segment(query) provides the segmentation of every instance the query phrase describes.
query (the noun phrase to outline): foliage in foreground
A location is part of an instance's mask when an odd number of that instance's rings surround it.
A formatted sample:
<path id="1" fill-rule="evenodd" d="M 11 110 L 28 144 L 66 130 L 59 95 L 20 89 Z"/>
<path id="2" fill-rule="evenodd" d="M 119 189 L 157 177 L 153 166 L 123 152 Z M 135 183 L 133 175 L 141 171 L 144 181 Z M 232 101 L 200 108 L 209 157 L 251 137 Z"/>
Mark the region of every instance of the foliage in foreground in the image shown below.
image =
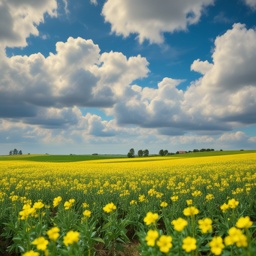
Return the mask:
<path id="1" fill-rule="evenodd" d="M 0 214 L 1 253 L 8 252 L 26 256 L 49 255 L 125 255 L 136 255 L 126 249 L 130 243 L 137 244 L 137 255 L 254 255 L 256 254 L 256 214 L 256 204 L 254 196 L 256 192 L 256 154 L 245 154 L 237 156 L 209 157 L 190 159 L 177 159 L 161 158 L 142 162 L 119 159 L 72 163 L 36 163 L 21 161 L 4 162 L 1 169 L 0 192 L 0 206 L 2 210 Z"/>

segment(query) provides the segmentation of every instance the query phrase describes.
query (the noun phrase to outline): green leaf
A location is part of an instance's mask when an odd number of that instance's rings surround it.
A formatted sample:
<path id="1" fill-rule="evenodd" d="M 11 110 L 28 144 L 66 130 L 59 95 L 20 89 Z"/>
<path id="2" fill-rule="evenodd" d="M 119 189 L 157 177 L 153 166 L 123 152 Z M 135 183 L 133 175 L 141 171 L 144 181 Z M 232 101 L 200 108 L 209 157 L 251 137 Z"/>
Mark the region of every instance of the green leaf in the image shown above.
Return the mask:
<path id="1" fill-rule="evenodd" d="M 101 243 L 105 244 L 104 240 L 101 238 L 93 238 L 93 240 Z"/>

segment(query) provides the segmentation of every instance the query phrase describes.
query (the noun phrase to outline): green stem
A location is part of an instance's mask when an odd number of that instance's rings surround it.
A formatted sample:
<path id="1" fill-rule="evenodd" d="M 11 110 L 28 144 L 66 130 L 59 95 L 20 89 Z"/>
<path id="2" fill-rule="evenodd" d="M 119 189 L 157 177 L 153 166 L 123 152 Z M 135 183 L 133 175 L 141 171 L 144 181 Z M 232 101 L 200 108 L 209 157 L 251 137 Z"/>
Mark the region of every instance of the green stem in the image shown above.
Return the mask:
<path id="1" fill-rule="evenodd" d="M 246 229 L 246 235 L 248 244 L 247 249 L 247 256 L 251 256 L 251 236 L 249 231 L 246 227 L 245 231 Z"/>
<path id="2" fill-rule="evenodd" d="M 192 237 L 196 238 L 195 237 L 195 216 L 191 216 L 191 220 L 192 232 Z"/>

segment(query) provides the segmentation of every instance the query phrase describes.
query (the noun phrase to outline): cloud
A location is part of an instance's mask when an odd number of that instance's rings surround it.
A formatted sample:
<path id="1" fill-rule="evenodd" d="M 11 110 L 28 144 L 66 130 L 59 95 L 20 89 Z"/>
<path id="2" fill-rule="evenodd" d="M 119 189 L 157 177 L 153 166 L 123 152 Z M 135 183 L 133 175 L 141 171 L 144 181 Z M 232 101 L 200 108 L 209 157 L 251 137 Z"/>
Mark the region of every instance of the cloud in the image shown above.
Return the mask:
<path id="1" fill-rule="evenodd" d="M 98 4 L 97 0 L 90 0 L 90 1 L 92 4 L 97 5 Z"/>
<path id="2" fill-rule="evenodd" d="M 234 122 L 242 124 L 256 123 L 256 116 L 253 110 L 256 106 L 256 100 L 254 96 L 256 93 L 256 76 L 254 68 L 256 64 L 256 31 L 252 29 L 246 29 L 244 25 L 240 24 L 234 24 L 233 27 L 224 34 L 216 38 L 215 43 L 215 48 L 212 56 L 213 62 L 207 71 L 202 72 L 202 67 L 198 68 L 198 64 L 203 64 L 197 61 L 193 63 L 191 68 L 205 74 L 202 78 L 194 83 L 185 93 L 185 102 L 186 108 L 191 108 L 191 114 L 195 115 L 199 111 L 206 117 L 210 117 L 216 120 L 228 123 Z M 198 106 L 194 107 L 190 104 L 196 101 Z"/>
<path id="3" fill-rule="evenodd" d="M 188 26 L 199 22 L 200 18 L 205 7 L 213 4 L 215 0 L 198 0 L 194 1 L 186 0 L 165 0 L 160 2 L 152 0 L 142 0 L 138 1 L 134 0 L 129 1 L 117 0 L 108 0 L 104 5 L 102 11 L 105 21 L 111 23 L 111 30 L 118 35 L 122 35 L 126 37 L 133 33 L 138 34 L 138 38 L 140 43 L 147 39 L 152 43 L 161 43 L 164 41 L 163 34 L 165 32 L 170 32 L 170 33 L 181 30 L 186 30 Z"/>
<path id="4" fill-rule="evenodd" d="M 40 108 L 36 114 L 36 115 L 32 117 L 28 117 L 23 119 L 23 122 L 32 125 L 38 125 L 42 127 L 42 128 L 53 129 L 64 129 L 71 126 L 77 125 L 81 116 L 81 111 L 76 107 L 72 107 L 74 108 L 64 108 L 60 109 L 54 108 Z"/>
<path id="5" fill-rule="evenodd" d="M 255 149 L 256 141 L 256 137 L 250 137 L 243 132 L 242 131 L 238 131 L 236 132 L 231 132 L 222 134 L 217 140 L 217 141 L 225 147 L 228 148 L 240 148 L 251 149 Z"/>
<path id="6" fill-rule="evenodd" d="M 198 72 L 204 75 L 205 74 L 211 69 L 213 65 L 207 61 L 201 61 L 198 59 L 194 61 L 191 66 L 191 70 Z"/>
<path id="7" fill-rule="evenodd" d="M 132 57 L 128 59 L 121 53 L 107 53 L 99 54 L 100 48 L 90 40 L 85 40 L 81 38 L 69 38 L 66 43 L 58 42 L 56 45 L 56 54 L 51 54 L 46 58 L 40 53 L 27 56 L 16 56 L 9 58 L 4 55 L 1 63 L 0 94 L 2 104 L 8 108 L 12 101 L 28 107 L 33 106 L 60 107 L 75 106 L 113 106 L 115 95 L 114 91 L 120 90 L 134 80 L 146 76 L 148 71 L 147 67 L 148 63 L 142 56 Z M 9 107 L 13 108 L 15 104 Z"/>
<path id="8" fill-rule="evenodd" d="M 220 136 L 219 141 L 229 141 L 227 142 L 234 141 L 240 141 L 244 140 L 248 137 L 244 132 L 238 131 L 237 132 L 231 133 L 224 133 L 224 134 Z"/>
<path id="9" fill-rule="evenodd" d="M 99 59 L 100 64 L 98 66 L 94 66 L 92 70 L 93 73 L 100 77 L 100 84 L 103 84 L 109 88 L 117 95 L 122 95 L 127 85 L 130 85 L 134 80 L 146 77 L 149 71 L 147 67 L 149 64 L 145 58 L 141 57 L 141 55 L 135 56 L 128 58 L 119 52 L 114 52 L 112 51 L 108 53 L 102 53 Z M 97 93 L 98 88 L 94 89 Z"/>
<path id="10" fill-rule="evenodd" d="M 142 88 L 137 87 L 139 86 L 134 86 L 130 88 L 127 88 L 124 99 L 119 101 L 114 107 L 115 115 L 119 124 L 134 124 L 138 125 L 142 127 L 164 127 L 175 126 L 175 121 L 179 118 L 179 114 L 183 115 L 180 110 L 180 103 L 182 102 L 183 92 L 175 87 L 180 84 L 184 80 L 177 80 L 169 78 L 164 78 L 158 85 L 158 89 Z"/>
<path id="11" fill-rule="evenodd" d="M 255 137 L 251 137 L 247 140 L 255 145 L 254 146 L 256 146 L 256 135 Z M 254 148 L 255 148 L 256 147 L 254 147 Z"/>
<path id="12" fill-rule="evenodd" d="M 253 9 L 256 10 L 256 0 L 244 0 L 247 5 Z"/>
<path id="13" fill-rule="evenodd" d="M 216 23 L 223 23 L 225 24 L 232 23 L 232 19 L 228 18 L 225 14 L 224 12 L 221 12 L 219 13 L 215 16 L 214 17 L 213 21 Z"/>
<path id="14" fill-rule="evenodd" d="M 212 56 L 212 62 L 196 60 L 191 64 L 191 70 L 199 72 L 203 75 L 199 80 L 192 82 L 190 86 L 185 91 L 178 89 L 179 84 L 184 80 L 177 80 L 169 78 L 164 78 L 158 85 L 156 89 L 135 85 L 126 89 L 125 96 L 114 105 L 113 114 L 120 125 L 136 125 L 146 128 L 156 128 L 160 134 L 169 135 L 180 135 L 185 134 L 190 131 L 197 132 L 207 132 L 210 134 L 214 131 L 227 131 L 242 125 L 251 124 L 256 124 L 256 116 L 255 112 L 256 106 L 256 77 L 254 68 L 256 65 L 256 31 L 252 29 L 247 29 L 243 24 L 234 24 L 232 28 L 222 35 L 216 38 L 215 43 L 215 47 Z"/>
<path id="15" fill-rule="evenodd" d="M 98 137 L 111 137 L 117 134 L 116 133 L 115 128 L 111 127 L 111 122 L 103 121 L 101 117 L 96 115 L 93 115 L 88 113 L 85 117 L 85 119 L 87 119 L 88 124 L 88 128 L 87 130 L 89 135 L 92 135 Z"/>
<path id="16" fill-rule="evenodd" d="M 27 123 L 37 125 L 51 127 L 58 127 L 66 124 L 63 121 L 65 115 L 69 121 L 71 114 L 75 116 L 73 112 L 74 107 L 96 107 L 111 108 L 117 101 L 119 96 L 123 94 L 125 90 L 133 80 L 145 77 L 149 71 L 147 67 L 148 63 L 145 58 L 139 55 L 128 58 L 121 53 L 114 52 L 104 53 L 100 54 L 100 50 L 98 45 L 94 44 L 92 40 L 86 40 L 79 37 L 75 38 L 69 37 L 66 42 L 60 42 L 56 43 L 56 54 L 51 53 L 46 57 L 39 53 L 26 56 L 17 55 L 9 58 L 5 55 L 4 51 L 0 51 L 1 58 L 0 69 L 0 117 L 5 118 L 15 118 Z"/>
<path id="17" fill-rule="evenodd" d="M 68 0 L 63 0 L 65 13 L 68 14 L 69 13 L 68 6 Z"/>
<path id="18" fill-rule="evenodd" d="M 130 88 L 127 88 L 126 97 L 114 105 L 114 115 L 120 125 L 137 125 L 141 127 L 158 129 L 158 133 L 165 135 L 181 135 L 186 133 L 189 131 L 194 131 L 198 130 L 203 131 L 224 130 L 228 130 L 231 128 L 223 122 L 218 122 L 210 116 L 203 116 L 200 109 L 192 113 L 191 109 L 197 105 L 195 98 L 191 98 L 189 103 L 185 100 L 186 93 L 176 87 L 184 80 L 177 80 L 169 78 L 164 78 L 158 85 L 158 89 L 146 88 L 141 88 L 138 86 L 134 86 Z"/>
<path id="19" fill-rule="evenodd" d="M 46 14 L 52 17 L 57 17 L 57 1 L 55 0 L 38 1 L 22 0 L 2 0 L 0 3 L 0 46 L 5 47 L 23 47 L 27 45 L 26 39 L 31 35 L 38 36 L 39 34 L 37 27 L 39 24 L 44 22 L 44 18 Z"/>

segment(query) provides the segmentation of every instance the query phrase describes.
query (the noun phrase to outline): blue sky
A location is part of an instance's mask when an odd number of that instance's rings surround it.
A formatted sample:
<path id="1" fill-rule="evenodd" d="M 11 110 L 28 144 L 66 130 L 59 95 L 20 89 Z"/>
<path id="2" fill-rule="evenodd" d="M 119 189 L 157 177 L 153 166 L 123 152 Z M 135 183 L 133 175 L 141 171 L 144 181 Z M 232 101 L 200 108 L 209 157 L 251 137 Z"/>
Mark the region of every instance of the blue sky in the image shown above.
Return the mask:
<path id="1" fill-rule="evenodd" d="M 159 1 L 149 0 L 79 0 L 75 1 L 61 0 L 32 1 L 24 0 L 0 0 L 0 154 L 7 154 L 13 148 L 21 149 L 24 153 L 77 154 L 106 153 L 119 153 L 126 154 L 132 146 L 136 152 L 140 149 L 149 149 L 150 153 L 158 153 L 160 149 L 166 149 L 172 152 L 197 148 L 232 149 L 256 149 L 256 0 L 203 0 L 189 1 L 163 0 Z"/>

